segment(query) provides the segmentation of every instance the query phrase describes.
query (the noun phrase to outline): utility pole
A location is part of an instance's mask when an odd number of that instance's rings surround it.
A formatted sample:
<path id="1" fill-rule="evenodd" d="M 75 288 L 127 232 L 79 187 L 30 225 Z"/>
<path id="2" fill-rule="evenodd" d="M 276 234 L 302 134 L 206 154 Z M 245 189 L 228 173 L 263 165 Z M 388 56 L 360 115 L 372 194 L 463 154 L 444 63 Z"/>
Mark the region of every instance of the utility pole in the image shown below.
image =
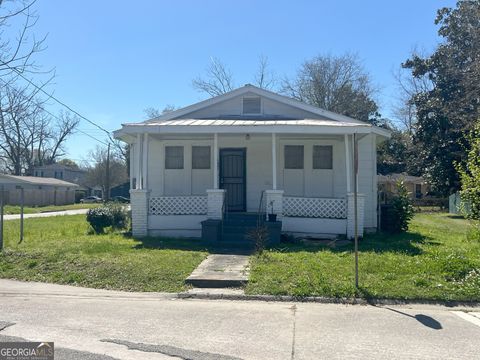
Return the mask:
<path id="1" fill-rule="evenodd" d="M 106 193 L 104 197 L 104 200 L 108 201 L 110 198 L 110 141 L 108 144 L 107 150 L 106 169 L 106 185 L 105 187 Z"/>

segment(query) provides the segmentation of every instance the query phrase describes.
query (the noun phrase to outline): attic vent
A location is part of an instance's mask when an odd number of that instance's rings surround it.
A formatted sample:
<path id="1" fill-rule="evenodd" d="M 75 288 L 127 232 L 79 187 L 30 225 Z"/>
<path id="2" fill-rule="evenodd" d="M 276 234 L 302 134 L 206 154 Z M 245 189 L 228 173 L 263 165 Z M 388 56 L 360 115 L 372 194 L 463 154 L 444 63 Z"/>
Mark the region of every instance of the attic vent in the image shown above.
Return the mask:
<path id="1" fill-rule="evenodd" d="M 244 98 L 243 99 L 243 114 L 260 114 L 261 112 L 261 102 L 260 97 L 246 97 Z"/>

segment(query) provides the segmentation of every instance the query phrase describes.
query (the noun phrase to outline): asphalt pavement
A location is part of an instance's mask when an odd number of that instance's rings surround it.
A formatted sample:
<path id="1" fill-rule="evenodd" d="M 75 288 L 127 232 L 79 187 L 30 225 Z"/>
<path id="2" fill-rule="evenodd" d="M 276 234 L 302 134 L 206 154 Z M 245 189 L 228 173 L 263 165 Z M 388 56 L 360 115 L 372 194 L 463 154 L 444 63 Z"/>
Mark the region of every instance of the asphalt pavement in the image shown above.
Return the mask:
<path id="1" fill-rule="evenodd" d="M 179 299 L 173 294 L 151 293 L 133 293 L 90 289 L 68 286 L 0 280 L 0 324 L 8 324 L 0 332 L 1 337 L 11 336 L 37 341 L 55 341 L 55 347 L 71 351 L 69 359 L 190 359 L 194 360 L 273 359 L 480 359 L 480 308 L 453 308 L 429 305 L 387 306 L 324 304 L 313 303 Z"/>

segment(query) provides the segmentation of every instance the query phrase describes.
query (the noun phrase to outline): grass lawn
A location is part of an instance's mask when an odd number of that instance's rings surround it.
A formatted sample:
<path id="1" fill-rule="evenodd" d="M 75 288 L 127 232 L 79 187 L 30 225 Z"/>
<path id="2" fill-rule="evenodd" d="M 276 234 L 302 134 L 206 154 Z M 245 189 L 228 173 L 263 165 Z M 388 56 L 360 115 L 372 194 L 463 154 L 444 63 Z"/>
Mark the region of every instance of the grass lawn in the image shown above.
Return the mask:
<path id="1" fill-rule="evenodd" d="M 81 209 L 87 209 L 97 207 L 102 204 L 98 204 L 91 203 L 89 204 L 80 204 L 58 205 L 42 206 L 34 207 L 30 207 L 24 206 L 24 214 L 39 213 L 68 210 Z M 20 214 L 20 206 L 12 205 L 4 205 L 4 214 Z"/>
<path id="2" fill-rule="evenodd" d="M 25 237 L 23 243 L 18 244 L 19 234 L 19 221 L 5 221 L 5 249 L 3 254 L 0 253 L 0 277 L 22 280 L 76 285 L 97 288 L 117 289 L 132 291 L 156 291 L 177 292 L 185 289 L 184 280 L 207 255 L 206 251 L 193 240 L 149 239 L 142 241 L 132 239 L 121 234 L 88 235 L 88 226 L 83 215 L 25 219 Z"/>
<path id="3" fill-rule="evenodd" d="M 360 243 L 359 268 L 360 289 L 357 293 L 354 287 L 354 263 L 353 246 L 337 249 L 332 249 L 317 245 L 291 244 L 283 244 L 276 249 L 269 250 L 258 256 L 252 257 L 250 281 L 246 289 L 247 294 L 273 294 L 278 295 L 351 297 L 356 296 L 381 298 L 480 301 L 480 236 L 476 237 L 472 236 L 472 229 L 468 221 L 445 213 L 417 213 L 414 218 L 408 233 L 396 235 L 377 234 L 368 236 Z"/>

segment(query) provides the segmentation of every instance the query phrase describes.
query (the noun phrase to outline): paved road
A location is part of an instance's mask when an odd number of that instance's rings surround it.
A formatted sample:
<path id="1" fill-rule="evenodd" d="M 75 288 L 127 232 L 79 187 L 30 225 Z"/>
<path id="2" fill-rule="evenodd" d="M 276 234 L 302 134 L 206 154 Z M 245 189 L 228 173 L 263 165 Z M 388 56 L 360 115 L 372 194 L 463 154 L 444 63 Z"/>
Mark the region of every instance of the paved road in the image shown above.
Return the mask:
<path id="1" fill-rule="evenodd" d="M 241 301 L 180 300 L 171 295 L 154 293 L 150 294 L 87 289 L 65 286 L 0 280 L 0 321 L 14 324 L 0 331 L 0 336 L 15 336 L 38 341 L 54 341 L 56 347 L 121 359 L 191 359 L 195 360 L 274 359 L 480 359 L 480 309 L 460 309 L 431 306 L 394 306 L 384 307 L 302 303 L 276 303 Z"/>
<path id="2" fill-rule="evenodd" d="M 87 213 L 89 209 L 77 209 L 73 210 L 56 211 L 40 213 L 24 214 L 24 218 L 29 218 L 48 217 L 57 216 L 72 215 L 85 214 Z M 4 219 L 7 220 L 11 220 L 20 219 L 20 214 L 11 214 L 9 215 L 4 215 Z"/>

